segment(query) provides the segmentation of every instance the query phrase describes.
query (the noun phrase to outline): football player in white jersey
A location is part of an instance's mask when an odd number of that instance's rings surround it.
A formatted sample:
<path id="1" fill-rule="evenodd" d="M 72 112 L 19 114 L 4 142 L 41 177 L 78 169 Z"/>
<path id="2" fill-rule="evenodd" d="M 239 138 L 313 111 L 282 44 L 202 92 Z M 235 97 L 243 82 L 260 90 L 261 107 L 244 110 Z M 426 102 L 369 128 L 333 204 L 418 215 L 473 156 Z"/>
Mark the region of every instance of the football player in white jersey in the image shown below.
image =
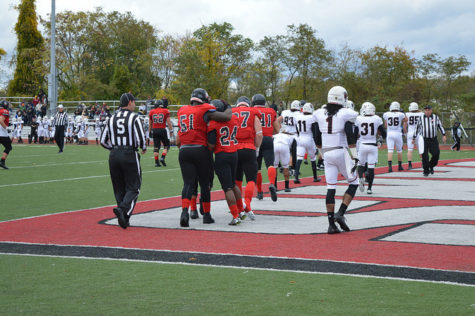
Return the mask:
<path id="1" fill-rule="evenodd" d="M 400 112 L 400 104 L 395 101 L 391 103 L 389 108 L 389 112 L 384 113 L 383 118 L 385 121 L 385 126 L 387 130 L 387 139 L 386 139 L 388 154 L 388 172 L 392 172 L 392 159 L 394 148 L 395 148 L 397 152 L 398 162 L 398 170 L 403 172 L 402 161 L 403 137 L 403 132 L 406 133 L 407 129 L 407 119 L 404 113 Z"/>
<path id="2" fill-rule="evenodd" d="M 56 126 L 53 124 L 54 118 L 54 116 L 51 116 L 50 119 L 50 128 L 52 129 L 48 129 L 49 136 L 50 140 L 50 142 L 52 145 L 55 141 L 54 138 Z"/>
<path id="3" fill-rule="evenodd" d="M 316 118 L 312 115 L 313 111 L 313 105 L 310 103 L 305 103 L 302 110 L 302 113 L 300 113 L 295 116 L 297 124 L 298 135 L 297 142 L 297 161 L 295 171 L 295 178 L 294 183 L 299 184 L 300 182 L 299 178 L 300 168 L 304 158 L 306 152 L 310 158 L 312 168 L 313 176 L 313 182 L 321 181 L 321 178 L 317 177 L 316 149 L 315 143 L 313 137 L 313 130 L 316 125 Z"/>
<path id="4" fill-rule="evenodd" d="M 329 223 L 328 234 L 340 233 L 340 231 L 334 222 L 338 223 L 343 230 L 349 231 L 344 215 L 355 194 L 358 187 L 358 180 L 355 163 L 357 159 L 355 144 L 354 125 L 350 122 L 355 120 L 358 115 L 355 111 L 345 107 L 348 99 L 348 95 L 346 89 L 340 86 L 335 86 L 328 91 L 328 102 L 325 107 L 317 110 L 313 114 L 316 118 L 315 141 L 318 147 L 322 149 L 325 167 L 325 174 L 327 183 L 326 206 Z M 347 179 L 349 186 L 344 194 L 342 203 L 336 215 L 335 212 L 335 201 L 336 187 L 339 173 Z"/>
<path id="5" fill-rule="evenodd" d="M 21 116 L 19 116 L 16 120 L 16 124 L 15 133 L 18 140 L 18 143 L 23 143 L 23 141 L 21 135 L 24 123 L 24 122 Z"/>
<path id="6" fill-rule="evenodd" d="M 96 118 L 95 121 L 94 125 L 95 125 L 96 143 L 97 146 L 101 137 L 102 129 L 102 123 L 99 118 Z"/>
<path id="7" fill-rule="evenodd" d="M 42 132 L 43 142 L 44 144 L 48 143 L 49 131 L 49 121 L 47 116 L 44 116 L 42 120 L 42 128 L 43 126 Z"/>
<path id="8" fill-rule="evenodd" d="M 68 143 L 72 143 L 73 141 L 74 125 L 74 121 L 72 117 L 70 115 L 68 118 L 68 122 L 65 135 L 66 136 L 66 140 Z"/>
<path id="9" fill-rule="evenodd" d="M 288 134 L 281 130 L 280 133 L 273 135 L 274 157 L 274 167 L 277 168 L 280 163 L 283 169 L 284 178 L 285 184 L 285 192 L 290 192 L 289 181 L 290 174 L 289 172 L 290 154 L 290 150 L 292 143 L 294 139 L 293 135 Z"/>
<path id="10" fill-rule="evenodd" d="M 412 157 L 414 146 L 413 138 L 417 128 L 418 122 L 421 120 L 422 112 L 419 112 L 418 105 L 415 101 L 409 104 L 409 111 L 406 115 L 407 119 L 407 141 L 408 155 L 407 153 L 408 161 L 408 169 L 411 170 L 412 168 Z M 421 134 L 416 137 L 416 146 L 421 156 L 424 150 L 423 138 Z"/>
<path id="11" fill-rule="evenodd" d="M 296 159 L 297 161 L 296 154 L 296 139 L 298 135 L 295 116 L 300 113 L 300 100 L 295 100 L 291 102 L 290 110 L 286 110 L 282 111 L 281 116 L 277 120 L 281 127 L 282 131 L 292 136 L 293 140 L 291 148 L 291 169 L 295 169 Z"/>
<path id="12" fill-rule="evenodd" d="M 88 133 L 89 125 L 88 118 L 85 116 L 82 117 L 82 118 L 80 130 L 81 132 L 80 140 L 83 145 L 87 145 L 88 143 Z"/>
<path id="13" fill-rule="evenodd" d="M 364 102 L 361 109 L 362 114 L 356 118 L 355 125 L 357 129 L 359 137 L 358 142 L 359 142 L 358 151 L 358 164 L 359 186 L 361 192 L 364 192 L 364 184 L 363 175 L 366 162 L 368 168 L 367 179 L 368 185 L 367 194 L 372 194 L 372 188 L 374 177 L 374 170 L 378 155 L 378 151 L 377 136 L 378 132 L 384 139 L 386 136 L 386 131 L 383 125 L 383 121 L 379 116 L 375 115 L 375 106 L 369 102 Z"/>

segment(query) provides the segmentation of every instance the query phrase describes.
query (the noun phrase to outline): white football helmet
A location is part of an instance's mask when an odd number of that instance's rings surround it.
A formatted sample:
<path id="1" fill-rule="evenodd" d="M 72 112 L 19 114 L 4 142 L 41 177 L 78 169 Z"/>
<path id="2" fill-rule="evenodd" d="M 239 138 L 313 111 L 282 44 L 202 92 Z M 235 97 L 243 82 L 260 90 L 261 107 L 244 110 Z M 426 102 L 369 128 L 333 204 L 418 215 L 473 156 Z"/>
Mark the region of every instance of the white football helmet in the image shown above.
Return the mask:
<path id="1" fill-rule="evenodd" d="M 418 104 L 415 102 L 411 102 L 413 103 L 410 103 L 409 107 L 409 111 L 418 111 L 419 107 L 418 109 Z"/>
<path id="2" fill-rule="evenodd" d="M 346 105 L 345 107 L 353 110 L 355 109 L 355 105 L 354 105 L 353 101 L 349 100 L 347 100 Z"/>
<path id="3" fill-rule="evenodd" d="M 329 105 L 330 104 L 336 104 L 345 107 L 348 99 L 348 94 L 345 88 L 344 88 L 340 86 L 334 86 L 329 90 L 327 100 Z"/>
<path id="4" fill-rule="evenodd" d="M 292 101 L 290 108 L 291 110 L 295 110 L 300 111 L 300 102 L 299 100 L 296 100 Z"/>
<path id="5" fill-rule="evenodd" d="M 394 101 L 390 104 L 389 111 L 398 111 L 400 110 L 400 106 L 399 102 L 395 101 Z"/>
<path id="6" fill-rule="evenodd" d="M 77 124 L 78 123 L 81 123 L 82 121 L 82 117 L 80 116 L 76 116 L 75 120 Z"/>
<path id="7" fill-rule="evenodd" d="M 307 113 L 309 114 L 313 113 L 313 105 L 310 103 L 305 103 L 303 106 L 302 111 L 303 113 Z"/>
<path id="8" fill-rule="evenodd" d="M 368 102 L 364 102 L 361 109 L 363 113 L 363 115 L 367 116 L 374 115 L 376 110 L 374 105 L 372 103 Z"/>

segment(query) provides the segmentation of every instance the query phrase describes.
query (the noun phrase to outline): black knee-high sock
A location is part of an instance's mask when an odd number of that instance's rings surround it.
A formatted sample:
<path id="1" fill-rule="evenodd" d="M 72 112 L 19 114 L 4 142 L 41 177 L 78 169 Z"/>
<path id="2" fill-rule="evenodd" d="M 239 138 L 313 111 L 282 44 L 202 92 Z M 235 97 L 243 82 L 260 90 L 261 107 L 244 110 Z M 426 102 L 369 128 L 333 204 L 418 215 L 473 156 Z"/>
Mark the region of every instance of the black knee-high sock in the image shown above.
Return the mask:
<path id="1" fill-rule="evenodd" d="M 295 168 L 295 178 L 298 179 L 299 179 L 300 172 L 299 174 L 299 172 L 301 165 L 303 161 L 304 160 L 301 159 L 297 160 L 297 162 Z"/>
<path id="2" fill-rule="evenodd" d="M 363 166 L 358 166 L 358 174 L 359 178 L 363 178 L 364 171 L 365 167 Z"/>
<path id="3" fill-rule="evenodd" d="M 317 178 L 317 165 L 316 161 L 311 161 L 311 165 L 314 179 L 315 178 Z"/>
<path id="4" fill-rule="evenodd" d="M 374 168 L 369 168 L 368 171 L 368 189 L 371 189 L 373 184 L 374 176 Z"/>

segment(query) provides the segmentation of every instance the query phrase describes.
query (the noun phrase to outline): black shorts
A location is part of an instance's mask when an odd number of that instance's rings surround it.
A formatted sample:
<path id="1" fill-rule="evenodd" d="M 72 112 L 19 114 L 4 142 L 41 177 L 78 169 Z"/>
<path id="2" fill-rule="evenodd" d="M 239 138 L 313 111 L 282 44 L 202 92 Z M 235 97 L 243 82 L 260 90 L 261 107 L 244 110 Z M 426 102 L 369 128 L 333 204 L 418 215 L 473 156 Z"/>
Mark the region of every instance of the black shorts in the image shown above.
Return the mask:
<path id="1" fill-rule="evenodd" d="M 209 149 L 203 146 L 199 146 L 195 147 L 181 147 L 179 151 L 179 160 L 184 186 L 181 197 L 191 199 L 197 179 L 201 189 L 202 200 L 209 203 L 210 197 L 210 170 L 212 170 L 211 155 Z"/>
<path id="2" fill-rule="evenodd" d="M 169 149 L 170 145 L 170 141 L 168 137 L 166 129 L 162 128 L 154 128 L 156 129 L 152 129 L 152 134 L 154 145 L 154 149 L 160 149 L 161 142 L 162 144 L 163 142 L 164 148 Z"/>
<path id="3" fill-rule="evenodd" d="M 235 185 L 237 164 L 238 162 L 238 156 L 237 152 L 231 153 L 221 152 L 215 155 L 214 168 L 217 176 L 221 184 L 222 189 L 226 192 L 227 190 L 232 189 Z"/>
<path id="4" fill-rule="evenodd" d="M 260 147 L 259 154 L 257 158 L 258 170 L 261 170 L 262 163 L 262 159 L 264 159 L 265 164 L 267 169 L 268 168 L 274 164 L 274 153 L 273 138 L 269 136 L 264 136 L 263 139 L 262 143 Z"/>
<path id="5" fill-rule="evenodd" d="M 4 152 L 4 153 L 9 154 L 9 153 L 12 149 L 12 142 L 10 138 L 11 137 L 6 136 L 4 137 L 0 137 L 0 144 L 4 146 L 5 147 Z"/>
<path id="6" fill-rule="evenodd" d="M 248 149 L 244 148 L 246 149 L 241 149 L 237 151 L 238 155 L 238 163 L 236 175 L 236 181 L 243 181 L 243 174 L 245 174 L 247 182 L 256 181 L 258 169 L 256 155 L 256 151 L 252 149 Z"/>

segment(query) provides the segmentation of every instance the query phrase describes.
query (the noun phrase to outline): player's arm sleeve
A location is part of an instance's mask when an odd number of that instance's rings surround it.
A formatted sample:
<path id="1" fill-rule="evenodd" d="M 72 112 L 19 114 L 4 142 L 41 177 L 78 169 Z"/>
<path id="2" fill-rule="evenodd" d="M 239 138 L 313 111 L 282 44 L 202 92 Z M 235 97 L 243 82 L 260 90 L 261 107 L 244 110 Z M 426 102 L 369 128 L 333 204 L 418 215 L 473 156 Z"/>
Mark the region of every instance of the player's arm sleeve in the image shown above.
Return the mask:
<path id="1" fill-rule="evenodd" d="M 380 135 L 384 138 L 388 137 L 387 136 L 386 130 L 382 124 L 380 126 L 379 124 L 378 130 Z"/>
<path id="2" fill-rule="evenodd" d="M 345 132 L 347 139 L 348 145 L 352 145 L 356 144 L 357 134 L 356 132 L 355 134 L 355 126 L 352 122 L 348 121 L 345 124 Z"/>
<path id="3" fill-rule="evenodd" d="M 319 128 L 318 122 L 314 122 L 311 127 L 314 140 L 315 143 L 317 147 L 321 147 L 322 145 L 322 136 L 321 132 Z"/>
<path id="4" fill-rule="evenodd" d="M 232 111 L 230 107 L 229 107 L 223 112 L 218 112 L 213 106 L 213 109 L 206 112 L 205 117 L 205 119 L 212 120 L 220 122 L 228 121 L 231 119 L 232 115 Z"/>

